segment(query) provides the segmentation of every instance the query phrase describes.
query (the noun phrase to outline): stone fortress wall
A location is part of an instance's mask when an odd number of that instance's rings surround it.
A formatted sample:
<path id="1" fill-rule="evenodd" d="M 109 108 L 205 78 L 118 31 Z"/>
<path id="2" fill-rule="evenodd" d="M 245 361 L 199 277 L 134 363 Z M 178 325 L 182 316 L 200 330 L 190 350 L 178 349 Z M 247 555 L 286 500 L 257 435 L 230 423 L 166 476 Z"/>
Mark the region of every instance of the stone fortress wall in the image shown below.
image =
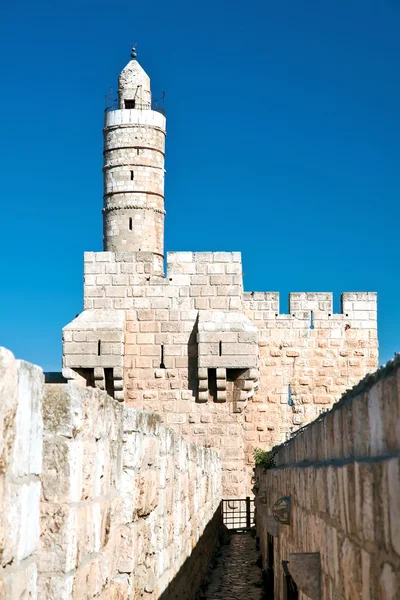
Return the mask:
<path id="1" fill-rule="evenodd" d="M 74 600 L 146 598 L 169 600 L 177 597 L 192 599 L 205 573 L 217 540 L 220 525 L 221 473 L 220 459 L 215 451 L 189 443 L 162 425 L 158 415 L 130 408 L 98 389 L 80 387 L 75 384 L 46 384 L 40 368 L 15 359 L 9 351 L 0 348 L 0 599 Z"/>
<path id="2" fill-rule="evenodd" d="M 132 58 L 119 75 L 118 103 L 106 111 L 104 133 L 104 252 L 85 252 L 84 312 L 63 329 L 63 373 L 66 379 L 107 391 L 113 397 L 139 409 L 157 411 L 165 423 L 187 439 L 219 450 L 223 461 L 223 487 L 225 497 L 236 498 L 250 494 L 254 447 L 281 443 L 298 427 L 312 420 L 339 399 L 340 395 L 377 367 L 377 321 L 376 293 L 342 294 L 342 314 L 333 314 L 331 293 L 295 293 L 290 295 L 289 315 L 280 314 L 278 293 L 244 293 L 240 252 L 171 252 L 167 254 L 167 271 L 164 275 L 164 158 L 166 126 L 165 116 L 152 101 L 150 79 L 137 61 L 135 49 Z"/>
<path id="3" fill-rule="evenodd" d="M 301 599 L 321 599 L 362 598 L 366 600 L 398 600 L 400 587 L 400 359 L 396 359 L 374 374 L 367 377 L 341 399 L 330 411 L 296 433 L 289 441 L 274 449 L 276 467 L 267 470 L 256 468 L 256 496 L 257 532 L 263 557 L 263 565 L 269 579 L 274 575 L 276 600 L 286 599 L 285 590 L 289 575 L 297 584 Z M 289 524 L 280 524 L 273 518 L 274 503 L 283 497 L 290 497 Z"/>
<path id="4" fill-rule="evenodd" d="M 167 253 L 167 276 L 158 274 L 158 263 L 151 252 L 86 252 L 85 256 L 84 313 L 63 329 L 64 375 L 74 377 L 85 366 L 91 375 L 95 363 L 100 376 L 95 385 L 103 385 L 105 367 L 114 369 L 116 397 L 125 398 L 128 405 L 158 412 L 165 423 L 187 438 L 200 444 L 218 449 L 223 459 L 224 497 L 242 497 L 250 492 L 254 447 L 272 446 L 285 440 L 296 428 L 312 420 L 333 405 L 345 391 L 377 366 L 378 353 L 376 293 L 346 293 L 342 295 L 342 314 L 333 314 L 332 293 L 291 293 L 289 301 L 290 314 L 279 313 L 279 293 L 243 292 L 241 255 L 237 252 Z M 214 390 L 209 379 L 213 373 L 215 377 Z M 96 356 L 99 340 L 101 344 L 101 355 Z"/>

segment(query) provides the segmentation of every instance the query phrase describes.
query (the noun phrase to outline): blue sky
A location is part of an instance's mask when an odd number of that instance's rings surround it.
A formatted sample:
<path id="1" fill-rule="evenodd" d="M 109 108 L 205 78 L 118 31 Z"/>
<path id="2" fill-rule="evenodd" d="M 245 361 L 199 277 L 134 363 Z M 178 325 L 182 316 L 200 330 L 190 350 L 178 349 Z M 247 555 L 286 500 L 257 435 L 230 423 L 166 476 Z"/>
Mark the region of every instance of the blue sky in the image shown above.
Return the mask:
<path id="1" fill-rule="evenodd" d="M 165 90 L 168 121 L 166 199 L 166 250 L 240 250 L 243 258 L 245 290 L 281 292 L 281 312 L 286 312 L 288 291 L 333 291 L 337 312 L 341 291 L 379 291 L 380 361 L 387 361 L 400 347 L 400 329 L 398 260 L 400 179 L 400 79 L 398 73 L 400 53 L 400 1 L 332 0 L 229 1 L 219 0 L 153 2 L 68 0 L 68 4 L 45 0 L 0 0 L 0 39 L 1 115 L 0 173 L 2 222 L 0 241 L 0 344 L 9 348 L 19 357 L 39 364 L 48 371 L 61 369 L 61 328 L 82 311 L 83 251 L 102 249 L 102 126 L 104 97 L 129 59 L 130 43 L 138 42 L 138 59 L 152 78 L 152 88 Z"/>

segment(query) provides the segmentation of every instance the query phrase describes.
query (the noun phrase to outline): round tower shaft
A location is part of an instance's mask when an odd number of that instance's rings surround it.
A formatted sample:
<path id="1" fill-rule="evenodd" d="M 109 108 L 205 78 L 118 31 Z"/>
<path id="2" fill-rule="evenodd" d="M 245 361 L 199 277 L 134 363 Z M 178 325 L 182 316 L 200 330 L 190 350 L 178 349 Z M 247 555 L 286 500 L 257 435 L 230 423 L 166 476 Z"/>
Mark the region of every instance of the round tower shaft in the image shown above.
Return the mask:
<path id="1" fill-rule="evenodd" d="M 141 251 L 152 252 L 162 259 L 164 242 L 164 173 L 166 122 L 164 114 L 157 110 L 152 110 L 150 79 L 136 60 L 136 55 L 133 51 L 131 60 L 122 71 L 119 78 L 118 106 L 106 110 L 104 133 L 104 197 L 103 220 L 104 235 L 103 242 L 105 251 Z"/>

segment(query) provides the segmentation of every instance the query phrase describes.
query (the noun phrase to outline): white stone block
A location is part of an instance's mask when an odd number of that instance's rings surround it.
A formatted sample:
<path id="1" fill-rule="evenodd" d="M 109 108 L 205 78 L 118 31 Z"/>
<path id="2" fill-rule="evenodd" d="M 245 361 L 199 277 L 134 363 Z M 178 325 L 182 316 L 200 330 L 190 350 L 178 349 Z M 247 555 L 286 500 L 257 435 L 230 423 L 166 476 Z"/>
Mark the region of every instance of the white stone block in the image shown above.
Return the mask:
<path id="1" fill-rule="evenodd" d="M 18 559 L 22 560 L 34 553 L 38 545 L 40 530 L 39 526 L 40 506 L 40 500 L 41 484 L 39 480 L 27 483 L 20 486 L 20 507 L 21 511 L 20 516 L 20 525 L 21 527 L 19 535 L 18 552 Z"/>
<path id="2" fill-rule="evenodd" d="M 15 419 L 15 439 L 12 454 L 12 461 L 10 467 L 10 471 L 14 476 L 19 477 L 29 474 L 31 466 L 36 473 L 41 473 L 42 451 L 42 430 L 41 399 L 43 391 L 44 378 L 42 370 L 40 368 L 23 361 L 17 361 L 18 375 L 18 404 Z"/>

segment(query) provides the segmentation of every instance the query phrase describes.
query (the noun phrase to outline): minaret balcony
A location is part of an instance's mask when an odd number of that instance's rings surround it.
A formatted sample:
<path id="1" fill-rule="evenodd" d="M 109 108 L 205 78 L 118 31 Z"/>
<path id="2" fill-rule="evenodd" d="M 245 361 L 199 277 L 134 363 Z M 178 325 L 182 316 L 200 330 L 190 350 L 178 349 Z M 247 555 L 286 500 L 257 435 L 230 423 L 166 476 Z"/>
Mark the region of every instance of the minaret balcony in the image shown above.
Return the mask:
<path id="1" fill-rule="evenodd" d="M 166 119 L 163 113 L 150 107 L 146 109 L 144 108 L 119 109 L 117 105 L 106 107 L 105 112 L 104 127 L 112 127 L 120 125 L 147 125 L 160 128 L 165 132 L 166 124 Z"/>

